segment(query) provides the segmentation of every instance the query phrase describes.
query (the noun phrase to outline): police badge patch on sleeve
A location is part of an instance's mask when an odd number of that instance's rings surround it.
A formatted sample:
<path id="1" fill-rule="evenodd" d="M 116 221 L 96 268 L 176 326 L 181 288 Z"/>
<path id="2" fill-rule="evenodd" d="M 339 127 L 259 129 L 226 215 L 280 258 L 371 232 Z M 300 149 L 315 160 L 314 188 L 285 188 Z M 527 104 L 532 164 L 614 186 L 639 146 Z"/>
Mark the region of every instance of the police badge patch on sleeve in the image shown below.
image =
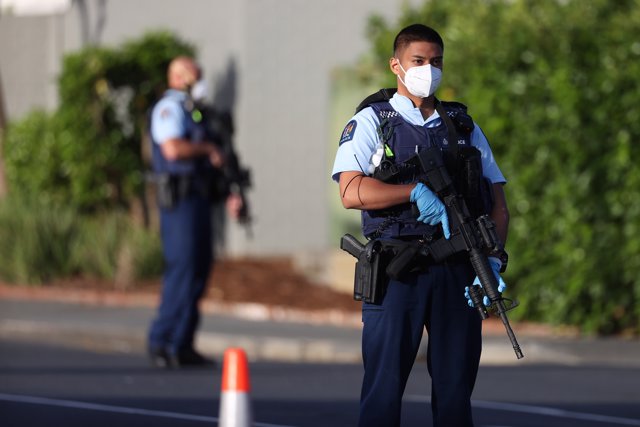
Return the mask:
<path id="1" fill-rule="evenodd" d="M 351 120 L 345 127 L 342 133 L 339 143 L 339 145 L 341 145 L 346 142 L 352 140 L 356 129 L 357 123 L 355 120 Z"/>
<path id="2" fill-rule="evenodd" d="M 168 108 L 163 108 L 160 113 L 160 117 L 161 119 L 165 119 L 171 116 L 172 114 L 171 110 Z"/>

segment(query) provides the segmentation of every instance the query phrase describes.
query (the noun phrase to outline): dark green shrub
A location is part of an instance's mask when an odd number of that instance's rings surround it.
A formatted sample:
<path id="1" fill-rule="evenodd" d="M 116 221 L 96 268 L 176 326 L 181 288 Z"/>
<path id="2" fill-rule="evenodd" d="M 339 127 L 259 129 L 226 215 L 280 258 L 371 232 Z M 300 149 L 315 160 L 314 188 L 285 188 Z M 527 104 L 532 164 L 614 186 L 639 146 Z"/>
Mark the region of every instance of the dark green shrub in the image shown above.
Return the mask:
<path id="1" fill-rule="evenodd" d="M 194 55 L 194 48 L 167 32 L 155 32 L 127 43 L 117 49 L 91 47 L 65 56 L 59 82 L 60 105 L 56 112 L 50 115 L 38 112 L 8 126 L 4 150 L 9 191 L 30 194 L 38 194 L 72 206 L 84 212 L 93 212 L 105 209 L 127 207 L 141 193 L 144 169 L 141 145 L 145 128 L 147 111 L 163 91 L 167 66 L 172 58 L 180 54 Z"/>
<path id="2" fill-rule="evenodd" d="M 120 275 L 124 274 L 128 280 L 143 279 L 160 276 L 162 270 L 162 255 L 159 237 L 157 231 L 145 229 L 132 222 L 129 216 L 121 212 L 109 212 L 111 213 L 85 217 L 82 222 L 78 224 L 78 231 L 72 250 L 72 256 L 75 269 L 88 276 L 114 280 Z"/>
<path id="3" fill-rule="evenodd" d="M 12 197 L 0 201 L 0 275 L 5 280 L 12 282 L 37 284 L 68 275 L 73 274 L 73 263 L 69 255 L 70 247 L 77 236 L 77 214 L 71 209 L 60 206 L 53 208 L 51 204 L 31 198 L 21 197 Z"/>
<path id="4" fill-rule="evenodd" d="M 90 48 L 65 56 L 59 82 L 60 107 L 52 114 L 36 111 L 8 126 L 3 144 L 3 152 L 10 197 L 0 203 L 0 278 L 17 283 L 39 283 L 73 275 L 88 276 L 111 280 L 150 278 L 160 274 L 163 265 L 158 233 L 135 226 L 125 212 L 142 191 L 144 167 L 141 146 L 146 126 L 147 112 L 165 88 L 166 70 L 170 60 L 179 55 L 194 55 L 194 48 L 168 32 L 152 32 L 119 48 Z"/>
<path id="5" fill-rule="evenodd" d="M 145 229 L 133 223 L 128 215 L 114 211 L 93 216 L 81 215 L 73 208 L 39 198 L 12 195 L 0 202 L 0 279 L 11 283 L 24 284 L 40 284 L 75 276 L 95 278 L 113 282 L 120 276 L 130 281 L 159 277 L 162 270 L 162 255 L 160 242 L 157 231 Z"/>

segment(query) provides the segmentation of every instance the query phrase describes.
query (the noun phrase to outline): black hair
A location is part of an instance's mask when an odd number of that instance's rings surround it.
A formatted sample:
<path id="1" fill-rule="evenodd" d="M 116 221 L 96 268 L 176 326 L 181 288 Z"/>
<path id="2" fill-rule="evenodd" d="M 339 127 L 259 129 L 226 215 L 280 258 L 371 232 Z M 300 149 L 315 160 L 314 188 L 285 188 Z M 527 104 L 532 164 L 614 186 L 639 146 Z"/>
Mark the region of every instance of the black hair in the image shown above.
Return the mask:
<path id="1" fill-rule="evenodd" d="M 417 41 L 423 41 L 438 44 L 444 51 L 444 43 L 437 31 L 432 28 L 422 24 L 413 24 L 401 30 L 397 35 L 394 41 L 393 48 L 393 53 L 395 57 L 399 49 L 402 49 L 406 47 L 411 43 Z"/>

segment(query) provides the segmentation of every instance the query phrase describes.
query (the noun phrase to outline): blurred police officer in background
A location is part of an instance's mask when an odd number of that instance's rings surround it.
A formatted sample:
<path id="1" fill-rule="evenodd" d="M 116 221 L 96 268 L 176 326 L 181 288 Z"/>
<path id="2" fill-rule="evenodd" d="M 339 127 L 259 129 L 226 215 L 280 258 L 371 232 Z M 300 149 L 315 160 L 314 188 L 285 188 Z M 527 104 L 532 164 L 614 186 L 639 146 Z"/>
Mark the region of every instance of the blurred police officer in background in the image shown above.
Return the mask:
<path id="1" fill-rule="evenodd" d="M 148 339 L 148 350 L 153 364 L 162 367 L 174 367 L 213 364 L 211 360 L 204 357 L 194 349 L 194 337 L 199 321 L 199 301 L 203 295 L 212 265 L 212 251 L 211 204 L 218 170 L 224 165 L 225 158 L 212 140 L 215 136 L 207 135 L 201 116 L 194 106 L 194 97 L 202 96 L 201 70 L 193 59 L 188 57 L 177 57 L 169 64 L 167 76 L 169 88 L 152 110 L 150 129 L 152 144 L 152 159 L 160 216 L 160 225 L 165 267 L 161 300 L 156 318 L 150 328 Z M 243 205 L 237 194 L 230 193 L 227 199 L 228 213 L 235 218 Z"/>
<path id="2" fill-rule="evenodd" d="M 339 182 L 340 195 L 344 208 L 362 210 L 362 230 L 366 238 L 412 242 L 426 242 L 450 235 L 447 213 L 442 201 L 414 174 L 385 183 L 371 176 L 382 161 L 400 165 L 421 149 L 436 146 L 444 153 L 457 147 L 475 147 L 480 152 L 481 164 L 480 178 L 486 178 L 486 189 L 493 192 L 493 200 L 483 193 L 473 200 L 481 200 L 496 225 L 496 230 L 502 242 L 506 241 L 509 218 L 503 187 L 506 181 L 495 162 L 485 135 L 467 114 L 463 104 L 441 102 L 433 97 L 442 77 L 444 44 L 439 34 L 430 27 L 417 24 L 402 29 L 395 38 L 390 68 L 397 77 L 397 89 L 384 90 L 367 98 L 345 128 L 341 136 L 332 174 L 333 179 Z M 455 255 L 438 264 L 426 256 L 398 279 L 387 279 L 383 300 L 378 303 L 363 303 L 363 331 L 362 340 L 364 375 L 361 397 L 359 426 L 399 427 L 402 395 L 416 356 L 424 329 L 428 332 L 427 364 L 432 381 L 431 405 L 435 427 L 473 426 L 470 400 L 478 369 L 481 350 L 481 319 L 465 298 L 465 288 L 479 282 L 466 256 Z M 498 273 L 505 256 L 501 253 L 488 258 L 503 291 L 505 286 Z M 449 170 L 450 176 L 456 176 L 456 170 Z M 415 214 L 413 204 L 419 209 L 419 215 Z M 457 134 L 456 140 L 451 141 L 451 134 Z"/>

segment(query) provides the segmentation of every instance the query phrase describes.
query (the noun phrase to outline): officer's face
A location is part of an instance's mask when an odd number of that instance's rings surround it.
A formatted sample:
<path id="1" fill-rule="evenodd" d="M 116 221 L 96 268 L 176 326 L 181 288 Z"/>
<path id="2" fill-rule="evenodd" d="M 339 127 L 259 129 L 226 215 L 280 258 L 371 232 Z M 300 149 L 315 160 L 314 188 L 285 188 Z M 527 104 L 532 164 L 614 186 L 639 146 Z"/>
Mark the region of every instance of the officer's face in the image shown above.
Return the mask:
<path id="1" fill-rule="evenodd" d="M 193 62 L 191 62 L 185 67 L 185 71 L 183 75 L 183 80 L 185 87 L 190 87 L 194 84 L 200 79 L 201 73 L 199 67 Z"/>
<path id="2" fill-rule="evenodd" d="M 415 41 L 403 48 L 399 49 L 396 53 L 396 57 L 390 59 L 390 66 L 391 70 L 394 74 L 399 75 L 404 79 L 404 74 L 398 63 L 399 60 L 405 71 L 412 67 L 430 64 L 434 67 L 438 68 L 442 70 L 443 66 L 443 49 L 437 44 L 424 41 Z"/>

